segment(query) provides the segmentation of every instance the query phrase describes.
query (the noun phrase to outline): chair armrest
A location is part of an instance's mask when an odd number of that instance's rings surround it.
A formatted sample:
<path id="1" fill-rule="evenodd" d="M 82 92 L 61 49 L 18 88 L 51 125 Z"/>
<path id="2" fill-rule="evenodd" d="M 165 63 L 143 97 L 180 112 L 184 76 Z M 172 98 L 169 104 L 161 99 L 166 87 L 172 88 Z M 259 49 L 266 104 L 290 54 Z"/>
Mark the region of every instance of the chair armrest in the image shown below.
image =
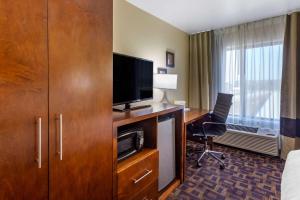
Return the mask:
<path id="1" fill-rule="evenodd" d="M 201 125 L 205 126 L 206 125 L 221 125 L 226 126 L 226 124 L 225 123 L 213 122 L 205 122 Z"/>
<path id="2" fill-rule="evenodd" d="M 193 137 L 203 137 L 205 135 L 201 134 L 193 134 Z"/>

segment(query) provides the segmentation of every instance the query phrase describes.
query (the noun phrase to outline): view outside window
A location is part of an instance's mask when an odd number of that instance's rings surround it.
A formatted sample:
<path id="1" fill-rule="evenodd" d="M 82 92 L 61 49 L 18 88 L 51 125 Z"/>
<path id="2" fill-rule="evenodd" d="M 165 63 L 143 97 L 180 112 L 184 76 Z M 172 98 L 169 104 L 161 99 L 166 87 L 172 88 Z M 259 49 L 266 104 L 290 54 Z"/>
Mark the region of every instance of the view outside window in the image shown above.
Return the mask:
<path id="1" fill-rule="evenodd" d="M 226 49 L 225 56 L 225 68 L 221 68 L 221 91 L 234 94 L 233 104 L 230 113 L 229 122 L 264 127 L 275 128 L 275 129 L 279 127 L 280 110 L 280 95 L 282 71 L 282 57 L 283 45 L 279 43 L 280 44 L 276 44 L 240 49 Z"/>

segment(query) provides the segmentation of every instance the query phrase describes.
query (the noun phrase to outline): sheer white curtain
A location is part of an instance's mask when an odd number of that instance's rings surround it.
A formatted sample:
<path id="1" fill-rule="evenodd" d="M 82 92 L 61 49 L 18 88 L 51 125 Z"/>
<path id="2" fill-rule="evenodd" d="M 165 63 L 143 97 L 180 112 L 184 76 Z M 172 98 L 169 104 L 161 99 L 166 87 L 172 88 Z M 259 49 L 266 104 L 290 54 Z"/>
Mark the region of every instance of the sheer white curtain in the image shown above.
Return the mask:
<path id="1" fill-rule="evenodd" d="M 280 96 L 282 67 L 283 45 L 285 25 L 285 16 L 282 16 L 227 28 L 214 31 L 214 48 L 212 77 L 213 81 L 213 92 L 212 104 L 214 104 L 217 92 L 232 93 L 234 96 L 232 108 L 228 119 L 229 123 L 241 124 L 260 127 L 266 127 L 275 129 L 279 129 L 280 105 Z"/>

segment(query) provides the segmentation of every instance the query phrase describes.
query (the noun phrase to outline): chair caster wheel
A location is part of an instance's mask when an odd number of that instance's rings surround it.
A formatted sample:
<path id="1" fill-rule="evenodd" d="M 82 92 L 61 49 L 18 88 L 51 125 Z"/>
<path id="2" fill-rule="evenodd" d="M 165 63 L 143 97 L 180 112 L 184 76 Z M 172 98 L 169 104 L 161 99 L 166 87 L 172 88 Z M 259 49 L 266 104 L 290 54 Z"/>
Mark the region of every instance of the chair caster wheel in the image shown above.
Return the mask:
<path id="1" fill-rule="evenodd" d="M 221 159 L 225 160 L 223 159 L 225 159 L 225 155 L 223 153 L 221 156 Z"/>
<path id="2" fill-rule="evenodd" d="M 220 168 L 221 170 L 225 169 L 225 165 L 224 164 L 220 164 Z"/>
<path id="3" fill-rule="evenodd" d="M 201 168 L 202 166 L 202 164 L 198 162 L 197 163 L 197 167 Z"/>

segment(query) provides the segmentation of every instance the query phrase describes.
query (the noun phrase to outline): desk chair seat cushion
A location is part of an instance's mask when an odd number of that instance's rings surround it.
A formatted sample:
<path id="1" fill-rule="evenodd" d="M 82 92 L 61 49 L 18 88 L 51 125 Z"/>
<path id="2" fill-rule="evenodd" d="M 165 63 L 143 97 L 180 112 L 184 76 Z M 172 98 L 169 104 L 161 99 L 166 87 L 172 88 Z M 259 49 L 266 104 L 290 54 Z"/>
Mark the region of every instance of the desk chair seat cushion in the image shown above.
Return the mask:
<path id="1" fill-rule="evenodd" d="M 207 122 L 205 122 L 201 127 L 197 126 L 193 128 L 192 132 L 194 137 L 209 137 L 220 136 L 224 134 L 227 130 L 226 125 L 221 123 Z"/>

